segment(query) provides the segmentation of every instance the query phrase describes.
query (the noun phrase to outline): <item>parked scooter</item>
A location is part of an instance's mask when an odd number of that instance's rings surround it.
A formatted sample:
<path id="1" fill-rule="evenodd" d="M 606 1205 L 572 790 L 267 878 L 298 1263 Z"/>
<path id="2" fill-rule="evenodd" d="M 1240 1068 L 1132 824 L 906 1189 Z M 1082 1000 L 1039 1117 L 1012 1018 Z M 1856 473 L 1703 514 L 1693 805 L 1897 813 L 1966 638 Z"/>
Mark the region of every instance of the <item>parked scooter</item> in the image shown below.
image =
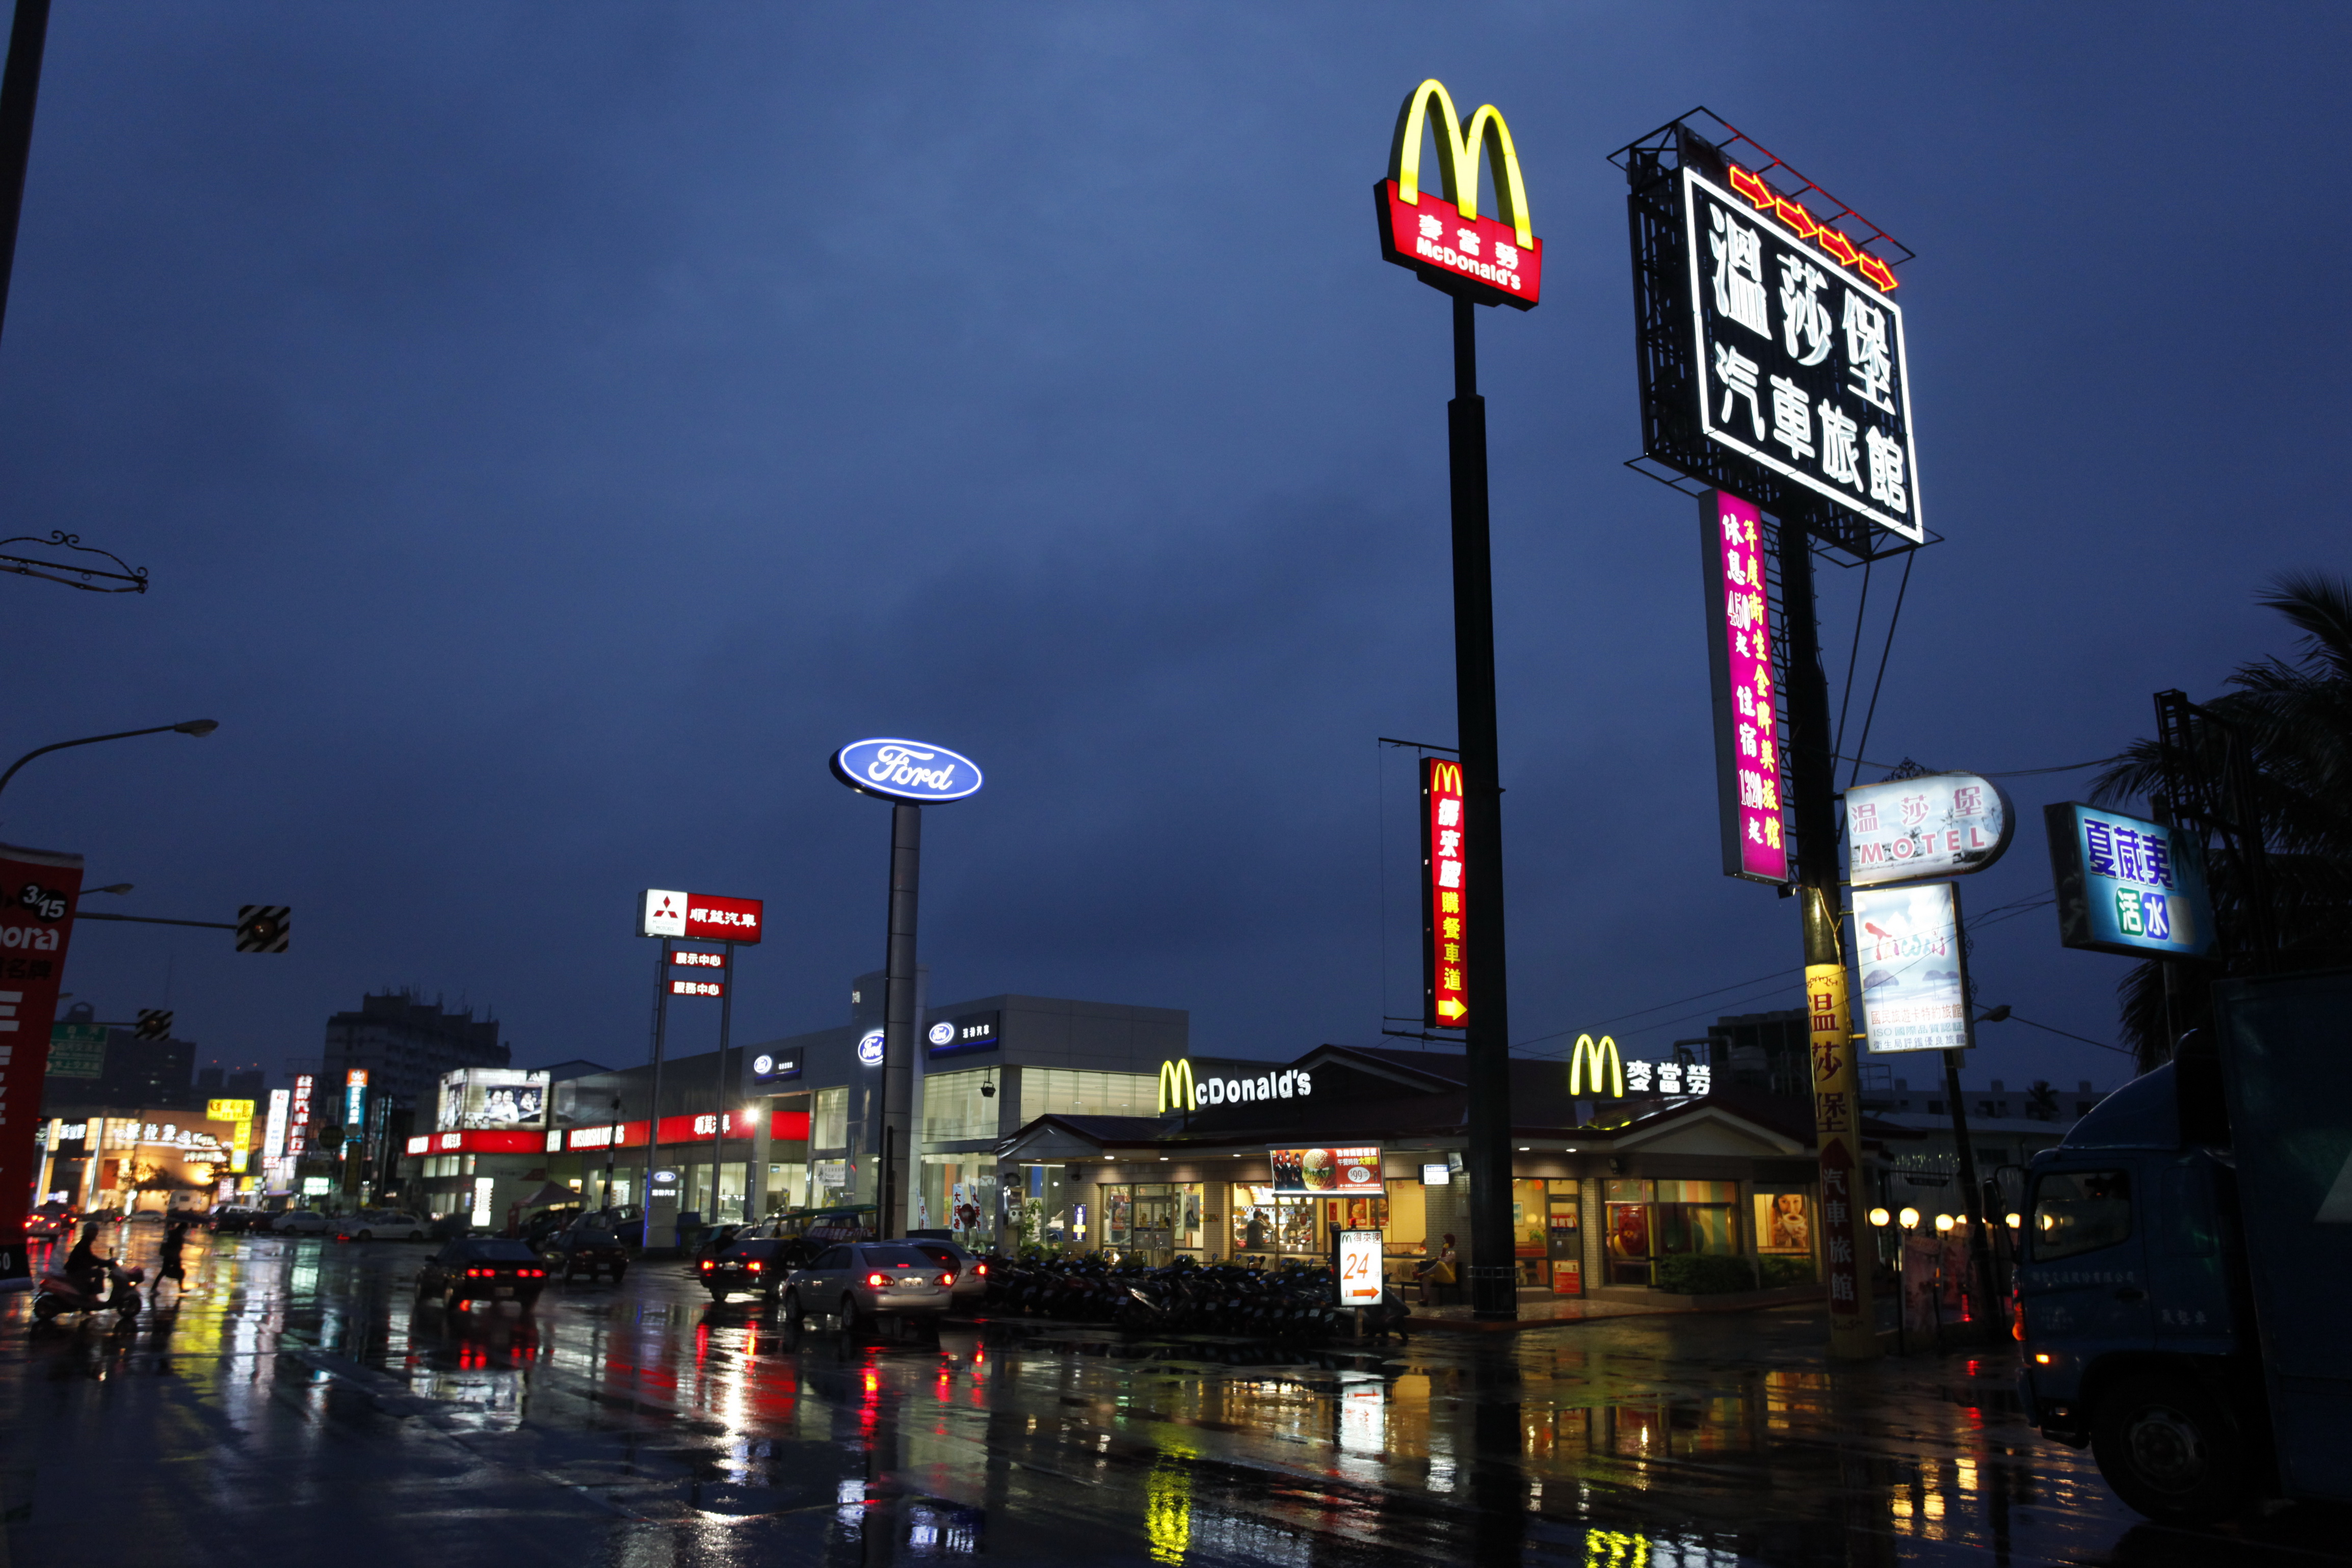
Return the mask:
<path id="1" fill-rule="evenodd" d="M 144 1278 L 143 1270 L 131 1269 L 109 1257 L 106 1261 L 109 1288 L 103 1294 L 87 1294 L 73 1279 L 58 1270 L 45 1273 L 37 1285 L 32 1302 L 32 1312 L 37 1322 L 48 1322 L 66 1313 L 113 1311 L 126 1322 L 139 1312 L 142 1304 L 138 1287 Z"/>

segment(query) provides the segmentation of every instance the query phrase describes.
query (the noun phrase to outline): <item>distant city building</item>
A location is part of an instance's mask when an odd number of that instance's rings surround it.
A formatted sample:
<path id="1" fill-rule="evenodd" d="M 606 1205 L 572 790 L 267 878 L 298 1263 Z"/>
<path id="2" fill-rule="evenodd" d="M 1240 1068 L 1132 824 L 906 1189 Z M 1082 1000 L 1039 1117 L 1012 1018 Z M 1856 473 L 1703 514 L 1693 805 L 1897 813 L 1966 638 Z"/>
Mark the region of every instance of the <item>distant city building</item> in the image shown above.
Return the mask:
<path id="1" fill-rule="evenodd" d="M 2042 1082 L 2019 1086 L 1990 1079 L 1989 1086 L 1962 1084 L 1962 1104 L 1979 1181 L 1996 1181 L 2005 1204 L 2017 1202 L 2021 1195 L 2022 1168 L 2036 1152 L 2053 1146 L 2106 1094 L 2087 1080 L 2065 1087 Z M 1889 1124 L 1916 1132 L 1917 1140 L 1890 1150 L 1887 1192 L 1892 1203 L 1911 1203 L 1928 1210 L 1947 1196 L 1957 1206 L 1959 1195 L 1948 1184 L 1958 1166 L 1939 1053 L 1923 1053 L 1917 1082 L 1895 1075 L 1895 1065 L 1884 1061 L 1864 1064 L 1862 1105 L 1866 1113 Z"/>
<path id="2" fill-rule="evenodd" d="M 360 1010 L 332 1014 L 327 1023 L 320 1091 L 324 1119 L 340 1120 L 330 1108 L 352 1069 L 366 1070 L 371 1099 L 425 1112 L 420 1123 L 430 1124 L 441 1075 L 462 1067 L 508 1067 L 511 1051 L 499 1040 L 499 1023 L 493 1019 L 475 1019 L 470 1009 L 450 1011 L 436 1003 L 424 1004 L 410 991 L 364 996 Z"/>
<path id="3" fill-rule="evenodd" d="M 1803 1009 L 1788 1009 L 1721 1017 L 1710 1027 L 1705 1043 L 1718 1085 L 1783 1096 L 1811 1096 L 1810 1020 Z M 1677 1042 L 1677 1046 L 1696 1046 L 1703 1042 Z"/>
<path id="4" fill-rule="evenodd" d="M 198 1070 L 195 1076 L 194 1099 L 208 1102 L 214 1098 L 249 1099 L 266 1098 L 266 1072 L 258 1068 L 232 1071 L 214 1067 Z"/>

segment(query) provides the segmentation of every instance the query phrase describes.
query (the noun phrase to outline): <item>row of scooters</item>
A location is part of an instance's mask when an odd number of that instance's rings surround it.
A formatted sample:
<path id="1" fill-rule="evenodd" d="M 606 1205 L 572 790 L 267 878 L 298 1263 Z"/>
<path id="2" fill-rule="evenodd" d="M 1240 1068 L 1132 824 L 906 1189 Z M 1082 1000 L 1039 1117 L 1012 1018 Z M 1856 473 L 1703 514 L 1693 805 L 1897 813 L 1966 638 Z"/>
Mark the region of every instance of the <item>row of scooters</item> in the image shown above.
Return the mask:
<path id="1" fill-rule="evenodd" d="M 1356 1310 L 1339 1304 L 1335 1275 L 1329 1268 L 1291 1264 L 1271 1270 L 1228 1263 L 1202 1264 L 1185 1259 L 1170 1265 L 1151 1267 L 1090 1255 L 1080 1258 L 989 1259 L 987 1309 L 991 1314 L 1110 1323 L 1129 1331 L 1219 1333 L 1295 1342 L 1317 1342 L 1356 1334 L 1360 1313 L 1363 1334 L 1404 1338 L 1410 1309 L 1393 1290 L 1384 1288 L 1380 1302 Z"/>

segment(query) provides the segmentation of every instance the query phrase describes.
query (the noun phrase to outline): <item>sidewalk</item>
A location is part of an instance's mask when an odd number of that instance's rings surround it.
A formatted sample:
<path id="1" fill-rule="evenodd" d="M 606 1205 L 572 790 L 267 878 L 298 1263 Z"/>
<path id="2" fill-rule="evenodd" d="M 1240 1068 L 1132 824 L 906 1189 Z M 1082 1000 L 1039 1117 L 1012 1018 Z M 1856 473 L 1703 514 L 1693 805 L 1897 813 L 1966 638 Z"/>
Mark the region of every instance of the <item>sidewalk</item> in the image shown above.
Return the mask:
<path id="1" fill-rule="evenodd" d="M 1591 1321 L 1628 1317 L 1724 1312 L 1791 1305 L 1822 1298 L 1822 1289 L 1817 1285 L 1709 1296 L 1652 1295 L 1647 1301 L 1591 1297 L 1520 1299 L 1516 1320 L 1505 1322 L 1478 1322 L 1468 1305 L 1416 1306 L 1407 1322 L 1409 1329 L 1462 1332 L 1512 1332 Z"/>

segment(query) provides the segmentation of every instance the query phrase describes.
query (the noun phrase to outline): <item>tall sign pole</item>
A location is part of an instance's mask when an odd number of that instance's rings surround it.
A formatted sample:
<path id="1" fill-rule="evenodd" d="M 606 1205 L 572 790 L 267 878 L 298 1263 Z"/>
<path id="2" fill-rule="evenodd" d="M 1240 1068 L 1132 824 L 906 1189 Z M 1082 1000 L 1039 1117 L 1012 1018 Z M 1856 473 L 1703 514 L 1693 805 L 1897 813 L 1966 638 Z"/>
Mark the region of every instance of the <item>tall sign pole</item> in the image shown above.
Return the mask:
<path id="1" fill-rule="evenodd" d="M 723 1004 L 719 1060 L 719 1085 L 710 1188 L 711 1219 L 716 1222 L 725 1112 L 725 1057 L 731 1010 L 732 963 L 739 945 L 757 945 L 763 936 L 764 905 L 761 900 L 696 894 L 680 890 L 647 889 L 642 895 L 637 936 L 659 939 L 646 1174 L 645 1246 L 654 1246 L 650 1199 L 662 1128 L 661 1095 L 667 1003 L 671 996 L 718 996 Z M 678 951 L 673 945 L 680 940 L 719 945 L 723 955 Z M 715 981 L 698 977 L 715 967 L 724 977 Z M 681 1145 L 690 1153 L 692 1134 L 690 1124 Z"/>
<path id="2" fill-rule="evenodd" d="M 1464 123 L 1442 83 L 1430 78 L 1412 89 L 1398 113 L 1388 177 L 1374 188 L 1384 256 L 1452 298 L 1454 397 L 1447 403 L 1458 734 L 1463 813 L 1458 991 L 1445 1025 L 1463 1028 L 1468 1068 L 1466 1167 L 1471 1187 L 1471 1302 L 1477 1319 L 1507 1320 L 1518 1315 L 1511 1206 L 1511 1102 L 1501 811 L 1485 406 L 1477 389 L 1475 307 L 1503 304 L 1531 309 L 1539 298 L 1542 251 L 1532 231 L 1521 172 L 1504 117 L 1493 105 L 1483 105 Z M 1437 136 L 1442 194 L 1420 189 L 1424 135 Z M 1478 214 L 1480 160 L 1491 156 L 1499 215 Z"/>
<path id="3" fill-rule="evenodd" d="M 965 799 L 981 789 L 983 775 L 970 759 L 943 747 L 891 737 L 855 741 L 835 752 L 829 766 L 836 778 L 853 790 L 893 802 L 886 959 L 885 1033 L 877 1143 L 877 1235 L 904 1235 L 911 1208 L 913 1075 L 918 1020 L 917 936 L 923 805 Z"/>
<path id="4" fill-rule="evenodd" d="M 1812 587 L 1816 545 L 1865 562 L 1926 544 L 1911 417 L 1907 345 L 1893 268 L 1912 253 L 1745 134 L 1699 110 L 1614 153 L 1628 180 L 1643 452 L 1632 466 L 1702 499 L 1724 873 L 1777 884 L 1799 899 L 1820 1179 L 1818 1197 L 1834 1356 L 1862 1358 L 1879 1354 L 1857 1215 L 1864 1195 L 1859 1097 L 1841 895 L 1835 750 Z M 1772 636 L 1772 575 L 1778 576 L 1780 636 Z"/>

